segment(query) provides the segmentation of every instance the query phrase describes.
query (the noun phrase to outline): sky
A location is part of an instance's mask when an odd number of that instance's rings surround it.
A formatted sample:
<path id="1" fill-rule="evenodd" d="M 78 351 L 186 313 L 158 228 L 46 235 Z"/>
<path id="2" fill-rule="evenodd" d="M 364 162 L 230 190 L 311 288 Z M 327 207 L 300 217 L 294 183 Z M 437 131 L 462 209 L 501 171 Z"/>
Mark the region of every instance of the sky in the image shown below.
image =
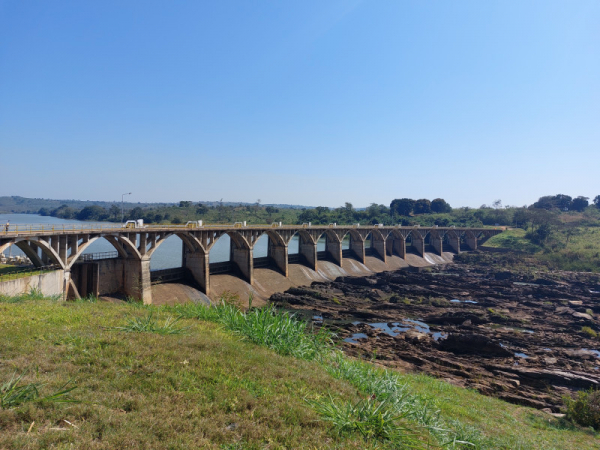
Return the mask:
<path id="1" fill-rule="evenodd" d="M 443 198 L 453 206 L 477 207 L 500 199 L 504 205 L 529 205 L 544 195 L 599 196 L 600 190 L 600 2 L 596 0 L 408 1 L 395 0 L 209 1 L 0 1 L 0 194 L 41 198 L 120 201 L 123 193 L 132 192 L 127 201 L 164 202 L 216 200 L 338 207 L 349 201 L 356 207 L 388 203 L 395 198 Z"/>

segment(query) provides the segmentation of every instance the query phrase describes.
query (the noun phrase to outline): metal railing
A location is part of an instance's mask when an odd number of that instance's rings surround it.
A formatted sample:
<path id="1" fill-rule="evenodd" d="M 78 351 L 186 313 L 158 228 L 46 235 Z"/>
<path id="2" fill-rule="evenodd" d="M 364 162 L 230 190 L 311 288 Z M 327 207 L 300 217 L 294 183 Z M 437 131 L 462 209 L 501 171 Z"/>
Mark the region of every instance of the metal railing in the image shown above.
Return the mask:
<path id="1" fill-rule="evenodd" d="M 112 232 L 116 231 L 131 232 L 137 232 L 141 230 L 154 231 L 200 230 L 213 229 L 265 229 L 269 228 L 282 229 L 319 228 L 333 228 L 333 224 L 325 225 L 304 224 L 300 225 L 278 225 L 273 228 L 273 224 L 253 225 L 240 226 L 239 224 L 207 224 L 193 228 L 184 224 L 180 225 L 173 224 L 159 225 L 144 225 L 143 227 L 127 228 L 123 225 L 116 225 L 112 224 L 106 225 L 94 223 L 92 224 L 24 224 L 5 226 L 0 229 L 0 236 L 10 236 L 22 234 L 39 234 L 44 233 L 53 234 L 57 232 L 74 234 L 78 232 L 88 233 L 99 232 Z M 502 230 L 501 227 L 486 228 L 456 227 L 434 227 L 421 227 L 426 229 L 431 228 L 486 231 L 493 230 Z M 410 226 L 391 225 L 382 227 L 385 228 L 391 228 L 412 229 L 416 227 Z M 336 227 L 343 228 L 359 228 L 356 224 L 342 225 L 336 224 Z M 381 228 L 378 224 L 368 226 L 360 226 L 361 229 L 372 229 Z"/>
<path id="2" fill-rule="evenodd" d="M 87 262 L 105 259 L 109 259 L 118 258 L 119 255 L 117 251 L 112 251 L 110 252 L 102 252 L 83 254 L 80 256 L 77 262 Z"/>

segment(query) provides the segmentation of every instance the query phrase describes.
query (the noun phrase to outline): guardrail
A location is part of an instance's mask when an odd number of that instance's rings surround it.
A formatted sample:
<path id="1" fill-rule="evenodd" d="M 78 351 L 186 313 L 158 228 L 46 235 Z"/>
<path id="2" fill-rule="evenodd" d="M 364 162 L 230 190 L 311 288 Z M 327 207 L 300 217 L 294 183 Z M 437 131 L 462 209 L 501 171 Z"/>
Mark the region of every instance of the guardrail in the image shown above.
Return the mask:
<path id="1" fill-rule="evenodd" d="M 418 226 L 407 226 L 395 225 L 383 226 L 380 224 L 368 226 L 357 226 L 357 224 L 341 225 L 337 224 L 319 225 L 310 224 L 294 225 L 275 225 L 271 224 L 255 225 L 243 225 L 237 224 L 207 224 L 192 228 L 186 225 L 169 224 L 161 225 L 144 225 L 143 227 L 127 228 L 123 225 L 81 224 L 26 224 L 12 225 L 0 228 L 0 236 L 5 236 L 22 234 L 68 232 L 74 233 L 77 232 L 89 233 L 98 232 L 109 232 L 113 231 L 136 232 L 142 230 L 155 231 L 164 230 L 168 231 L 179 230 L 198 230 L 231 228 L 232 229 L 264 229 L 268 228 L 285 229 L 314 228 L 359 228 L 363 229 L 386 228 L 394 228 L 411 229 L 418 228 Z M 434 228 L 464 230 L 502 230 L 502 227 L 496 227 L 488 228 L 482 227 L 478 228 L 464 227 L 435 227 L 422 227 L 425 228 Z"/>
<path id="2" fill-rule="evenodd" d="M 77 262 L 87 262 L 105 259 L 109 259 L 118 258 L 119 255 L 117 251 L 112 251 L 110 252 L 102 252 L 83 254 L 80 256 Z"/>

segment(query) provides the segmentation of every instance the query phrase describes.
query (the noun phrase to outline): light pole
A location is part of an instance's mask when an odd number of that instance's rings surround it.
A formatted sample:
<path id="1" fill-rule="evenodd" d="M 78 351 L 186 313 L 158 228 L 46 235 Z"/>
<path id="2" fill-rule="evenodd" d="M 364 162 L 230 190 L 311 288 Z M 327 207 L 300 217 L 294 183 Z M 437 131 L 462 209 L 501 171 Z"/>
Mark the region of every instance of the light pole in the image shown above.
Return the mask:
<path id="1" fill-rule="evenodd" d="M 122 213 L 121 221 L 123 224 L 124 218 L 124 196 L 127 195 L 131 195 L 131 192 L 123 194 L 122 195 L 122 204 L 121 213 Z"/>

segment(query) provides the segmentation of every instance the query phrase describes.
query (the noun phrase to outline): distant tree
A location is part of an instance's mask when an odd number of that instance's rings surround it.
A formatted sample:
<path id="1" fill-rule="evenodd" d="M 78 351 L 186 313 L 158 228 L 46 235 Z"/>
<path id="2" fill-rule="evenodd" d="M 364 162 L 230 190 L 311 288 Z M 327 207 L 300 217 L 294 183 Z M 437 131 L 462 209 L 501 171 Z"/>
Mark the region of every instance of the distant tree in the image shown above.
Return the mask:
<path id="1" fill-rule="evenodd" d="M 39 215 L 44 216 L 48 216 L 50 215 L 50 211 L 46 208 L 42 207 L 38 212 Z"/>
<path id="2" fill-rule="evenodd" d="M 571 208 L 576 211 L 582 211 L 586 209 L 589 206 L 588 197 L 578 196 L 577 198 L 573 199 L 571 204 Z"/>
<path id="3" fill-rule="evenodd" d="M 546 196 L 540 197 L 538 201 L 533 204 L 532 207 L 538 209 L 547 209 L 545 210 L 557 209 L 563 211 L 569 211 L 572 207 L 572 197 L 563 194 L 559 194 L 554 196 Z"/>
<path id="4" fill-rule="evenodd" d="M 141 207 L 136 207 L 126 213 L 126 217 L 130 220 L 135 220 L 142 219 L 144 215 L 144 212 Z"/>
<path id="5" fill-rule="evenodd" d="M 390 204 L 390 213 L 403 216 L 409 216 L 413 212 L 415 205 L 415 200 L 407 198 L 400 199 L 394 199 Z"/>
<path id="6" fill-rule="evenodd" d="M 96 205 L 88 206 L 83 208 L 76 216 L 78 220 L 87 221 L 96 220 L 100 220 L 101 217 L 107 214 L 105 209 Z"/>
<path id="7" fill-rule="evenodd" d="M 187 208 L 193 205 L 191 201 L 180 201 L 179 203 L 179 207 L 183 208 Z"/>
<path id="8" fill-rule="evenodd" d="M 196 210 L 197 214 L 203 215 L 207 213 L 208 213 L 209 209 L 208 207 L 201 203 L 199 203 Z"/>
<path id="9" fill-rule="evenodd" d="M 417 214 L 426 214 L 431 212 L 431 202 L 427 199 L 418 199 L 420 200 L 416 200 L 414 207 L 414 213 Z"/>
<path id="10" fill-rule="evenodd" d="M 527 229 L 530 219 L 530 212 L 525 208 L 519 208 L 514 211 L 513 217 L 513 221 L 516 227 Z"/>
<path id="11" fill-rule="evenodd" d="M 492 205 L 494 207 L 492 208 L 498 209 L 502 207 L 502 201 L 499 199 L 495 200 Z"/>
<path id="12" fill-rule="evenodd" d="M 553 196 L 542 196 L 537 201 L 533 203 L 532 208 L 549 210 L 553 208 L 554 206 Z"/>
<path id="13" fill-rule="evenodd" d="M 117 205 L 113 204 L 109 209 L 108 213 L 112 220 L 117 221 L 119 220 L 121 211 L 119 207 Z"/>
<path id="14" fill-rule="evenodd" d="M 157 212 L 154 216 L 154 222 L 156 223 L 160 223 L 163 219 L 164 216 L 162 214 L 158 213 Z"/>
<path id="15" fill-rule="evenodd" d="M 571 209 L 572 203 L 572 197 L 571 197 L 567 195 L 559 194 L 555 196 L 555 202 L 558 208 L 563 211 L 567 211 L 567 210 Z"/>
<path id="16" fill-rule="evenodd" d="M 600 209 L 600 195 L 598 195 L 594 198 L 593 202 L 595 206 L 599 209 Z"/>
<path id="17" fill-rule="evenodd" d="M 440 198 L 437 198 L 431 201 L 431 211 L 437 213 L 447 213 L 452 211 L 451 207 L 445 200 Z"/>
<path id="18" fill-rule="evenodd" d="M 172 223 L 175 224 L 181 224 L 182 222 L 182 221 L 179 217 L 175 217 L 174 219 L 173 217 Z"/>
<path id="19" fill-rule="evenodd" d="M 65 219 L 70 219 L 75 218 L 75 217 L 77 213 L 78 212 L 64 204 L 58 208 L 52 211 L 51 214 L 52 216 Z"/>

